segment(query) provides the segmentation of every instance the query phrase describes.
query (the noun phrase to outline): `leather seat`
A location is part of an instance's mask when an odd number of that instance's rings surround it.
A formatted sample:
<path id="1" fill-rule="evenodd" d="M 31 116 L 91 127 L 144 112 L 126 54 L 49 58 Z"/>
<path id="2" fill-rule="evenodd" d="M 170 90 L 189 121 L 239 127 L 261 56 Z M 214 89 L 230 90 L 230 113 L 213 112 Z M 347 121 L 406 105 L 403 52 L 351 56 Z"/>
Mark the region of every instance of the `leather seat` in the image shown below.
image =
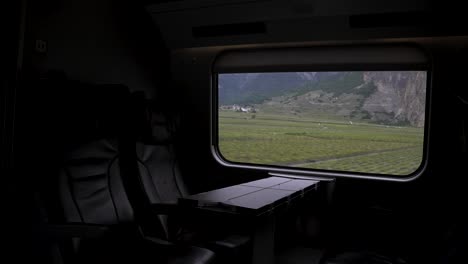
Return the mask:
<path id="1" fill-rule="evenodd" d="M 205 247 L 212 249 L 218 254 L 223 256 L 224 261 L 235 259 L 239 260 L 248 255 L 250 239 L 248 235 L 226 235 L 226 225 L 223 225 L 216 231 L 211 217 L 198 221 L 191 216 L 190 223 L 181 223 L 183 217 L 175 218 L 171 213 L 171 207 L 177 209 L 178 198 L 188 196 L 189 194 L 179 167 L 175 145 L 175 137 L 177 130 L 176 118 L 171 118 L 150 101 L 145 99 L 143 94 L 136 93 L 133 97 L 135 109 L 135 115 L 132 119 L 139 122 L 133 126 L 138 128 L 136 135 L 136 154 L 138 162 L 138 172 L 146 199 L 151 204 L 156 212 L 163 207 L 169 210 L 159 210 L 170 215 L 159 215 L 160 225 L 166 235 L 165 239 L 176 240 L 198 241 Z M 187 230 L 181 228 L 191 224 L 194 231 L 184 236 L 180 234 L 187 234 Z M 210 226 L 200 232 L 201 224 Z M 194 221 L 198 223 L 193 226 Z"/>
<path id="2" fill-rule="evenodd" d="M 125 170 L 123 164 L 125 145 L 132 145 L 127 140 L 129 93 L 126 87 L 118 85 L 80 87 L 79 90 L 67 91 L 67 108 L 58 111 L 68 111 L 67 120 L 63 120 L 66 132 L 63 159 L 58 179 L 59 186 L 59 199 L 63 214 L 62 218 L 53 220 L 59 225 L 51 225 L 55 235 L 62 237 L 73 237 L 68 254 L 70 261 L 81 263 L 100 263 L 113 261 L 135 263 L 183 263 L 204 264 L 213 262 L 214 252 L 203 248 L 176 245 L 160 239 L 146 236 L 137 224 L 135 210 L 128 196 L 128 191 L 124 183 Z"/>

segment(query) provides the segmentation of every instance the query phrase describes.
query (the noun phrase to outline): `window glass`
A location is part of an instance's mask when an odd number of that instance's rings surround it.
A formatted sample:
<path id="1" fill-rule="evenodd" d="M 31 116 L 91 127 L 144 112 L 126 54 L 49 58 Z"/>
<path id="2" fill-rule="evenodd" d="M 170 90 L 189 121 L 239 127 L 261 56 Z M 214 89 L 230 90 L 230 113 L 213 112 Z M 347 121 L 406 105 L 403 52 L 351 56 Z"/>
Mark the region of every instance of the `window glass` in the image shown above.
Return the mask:
<path id="1" fill-rule="evenodd" d="M 394 175 L 409 175 L 419 168 L 423 160 L 427 75 L 427 71 L 342 71 L 338 72 L 276 72 L 254 73 L 218 73 L 217 101 L 218 105 L 217 141 L 219 152 L 227 162 L 296 168 Z"/>

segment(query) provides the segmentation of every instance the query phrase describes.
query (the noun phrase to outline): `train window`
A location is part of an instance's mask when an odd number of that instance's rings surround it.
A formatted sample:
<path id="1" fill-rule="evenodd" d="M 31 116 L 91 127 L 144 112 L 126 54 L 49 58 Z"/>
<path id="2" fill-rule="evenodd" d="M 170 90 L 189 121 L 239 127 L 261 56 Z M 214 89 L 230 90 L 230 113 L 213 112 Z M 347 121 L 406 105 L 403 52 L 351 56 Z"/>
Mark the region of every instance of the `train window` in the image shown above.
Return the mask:
<path id="1" fill-rule="evenodd" d="M 242 71 L 242 67 L 215 73 L 213 120 L 214 134 L 213 143 L 219 160 L 228 165 L 308 172 L 317 173 L 405 177 L 417 174 L 423 167 L 426 155 L 428 81 L 429 71 L 421 63 L 395 64 L 377 63 L 361 63 L 356 67 L 312 63 L 308 65 L 279 68 L 260 67 Z M 320 66 L 327 69 L 321 71 Z"/>

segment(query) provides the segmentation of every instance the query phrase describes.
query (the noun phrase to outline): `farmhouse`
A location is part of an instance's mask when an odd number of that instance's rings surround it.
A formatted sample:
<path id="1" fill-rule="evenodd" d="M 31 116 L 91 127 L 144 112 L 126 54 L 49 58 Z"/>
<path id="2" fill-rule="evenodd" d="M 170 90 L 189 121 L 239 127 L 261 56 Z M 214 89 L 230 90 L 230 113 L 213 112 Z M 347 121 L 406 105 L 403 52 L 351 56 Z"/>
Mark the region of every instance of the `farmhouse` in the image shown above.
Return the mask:
<path id="1" fill-rule="evenodd" d="M 226 105 L 220 106 L 220 110 L 225 110 L 238 112 L 249 113 L 255 113 L 258 111 L 252 106 L 242 106 L 235 104 L 231 105 Z"/>

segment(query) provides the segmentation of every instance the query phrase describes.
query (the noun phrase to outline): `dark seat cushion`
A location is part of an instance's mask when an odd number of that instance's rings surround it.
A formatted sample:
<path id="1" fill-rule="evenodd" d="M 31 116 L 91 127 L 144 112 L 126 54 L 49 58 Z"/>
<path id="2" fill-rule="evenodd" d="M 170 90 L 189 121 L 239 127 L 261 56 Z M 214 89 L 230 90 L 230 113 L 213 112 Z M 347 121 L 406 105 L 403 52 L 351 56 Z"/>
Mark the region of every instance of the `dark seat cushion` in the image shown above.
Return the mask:
<path id="1" fill-rule="evenodd" d="M 185 245 L 176 245 L 156 238 L 136 236 L 135 233 L 122 231 L 110 233 L 105 237 L 95 240 L 95 239 L 87 241 L 81 249 L 73 263 L 83 264 L 122 263 L 151 264 L 155 263 L 172 264 L 209 264 L 214 262 L 215 255 L 212 251 L 202 248 Z"/>
<path id="2" fill-rule="evenodd" d="M 181 264 L 187 264 L 185 263 L 196 264 L 206 264 L 213 263 L 215 256 L 215 254 L 210 250 L 198 247 L 184 245 L 180 245 L 176 247 L 169 245 L 165 250 L 165 254 L 158 257 L 153 263 Z M 152 259 L 151 258 L 151 252 L 155 250 L 161 250 L 161 244 L 159 240 L 148 237 L 145 240 L 145 253 L 149 253 L 148 258 Z"/>
<path id="3" fill-rule="evenodd" d="M 206 264 L 213 263 L 214 257 L 215 256 L 213 252 L 209 250 L 202 248 L 190 246 L 191 247 L 174 247 L 172 252 L 166 256 L 165 263 L 172 264 L 184 264 L 188 263 L 199 264 Z"/>
<path id="4" fill-rule="evenodd" d="M 322 263 L 327 264 L 404 264 L 408 263 L 401 259 L 387 256 L 375 252 L 357 251 L 351 251 L 347 252 L 343 252 L 336 255 L 323 261 Z"/>

